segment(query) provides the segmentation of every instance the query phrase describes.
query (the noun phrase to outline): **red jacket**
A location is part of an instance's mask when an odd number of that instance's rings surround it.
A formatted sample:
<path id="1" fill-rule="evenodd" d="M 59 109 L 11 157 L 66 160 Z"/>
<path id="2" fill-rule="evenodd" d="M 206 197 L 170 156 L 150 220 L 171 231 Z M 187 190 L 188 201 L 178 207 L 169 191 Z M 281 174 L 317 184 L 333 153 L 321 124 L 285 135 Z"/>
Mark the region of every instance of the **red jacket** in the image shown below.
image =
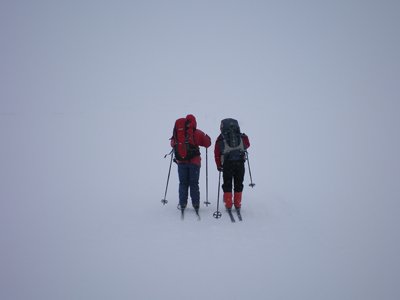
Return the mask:
<path id="1" fill-rule="evenodd" d="M 196 146 L 202 146 L 206 148 L 208 148 L 211 144 L 211 139 L 209 136 L 199 129 L 195 129 L 194 134 L 194 142 Z M 201 164 L 201 159 L 200 155 L 198 156 L 192 158 L 192 159 L 184 161 L 180 161 L 176 160 L 177 163 L 190 163 L 195 164 L 200 166 Z M 192 115 L 187 115 L 186 118 L 191 122 L 193 127 L 195 128 L 197 127 L 197 123 L 196 118 Z M 173 135 L 170 139 L 170 143 L 171 147 L 174 147 L 176 143 L 174 138 Z"/>
<path id="2" fill-rule="evenodd" d="M 222 155 L 221 151 L 220 142 L 222 142 L 222 134 L 220 134 L 217 139 L 215 143 L 214 152 L 215 160 L 217 168 L 218 169 L 222 167 L 221 162 L 221 155 Z M 250 147 L 250 144 L 248 136 L 244 134 L 242 134 L 242 139 L 245 150 L 246 149 Z"/>

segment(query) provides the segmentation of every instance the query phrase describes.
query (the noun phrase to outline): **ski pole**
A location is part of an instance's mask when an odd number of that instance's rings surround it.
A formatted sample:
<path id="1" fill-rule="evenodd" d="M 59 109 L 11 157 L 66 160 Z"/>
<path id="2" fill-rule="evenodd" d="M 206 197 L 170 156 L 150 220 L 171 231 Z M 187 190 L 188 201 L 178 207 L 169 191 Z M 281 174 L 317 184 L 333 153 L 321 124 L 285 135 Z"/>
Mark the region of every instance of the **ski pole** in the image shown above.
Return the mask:
<path id="1" fill-rule="evenodd" d="M 219 210 L 219 205 L 220 189 L 221 173 L 221 171 L 219 171 L 219 176 L 218 189 L 217 206 L 217 212 L 216 210 L 213 214 L 213 217 L 217 219 L 221 217 L 222 215 L 222 214 Z"/>
<path id="2" fill-rule="evenodd" d="M 163 204 L 164 205 L 168 203 L 168 201 L 166 199 L 167 192 L 168 186 L 170 175 L 171 169 L 173 158 L 173 150 L 171 150 L 171 152 L 165 155 L 164 158 L 166 158 L 169 154 L 171 157 L 169 168 L 167 180 L 165 192 L 164 198 L 161 201 Z"/>
<path id="3" fill-rule="evenodd" d="M 206 148 L 206 201 L 203 203 L 208 207 L 209 204 L 211 204 L 208 200 L 208 148 Z"/>
<path id="4" fill-rule="evenodd" d="M 250 182 L 249 186 L 253 188 L 255 185 L 255 183 L 253 183 L 252 178 L 250 165 L 248 153 L 246 150 L 246 155 L 248 164 L 250 179 L 251 184 Z"/>

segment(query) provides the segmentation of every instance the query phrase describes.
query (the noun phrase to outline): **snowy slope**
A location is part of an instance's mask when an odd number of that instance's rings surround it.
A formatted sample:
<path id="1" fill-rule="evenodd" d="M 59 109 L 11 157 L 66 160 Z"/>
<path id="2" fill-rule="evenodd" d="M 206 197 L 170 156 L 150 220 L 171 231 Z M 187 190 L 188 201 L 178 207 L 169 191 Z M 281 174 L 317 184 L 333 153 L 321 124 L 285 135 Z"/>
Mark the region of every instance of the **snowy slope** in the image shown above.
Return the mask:
<path id="1" fill-rule="evenodd" d="M 201 208 L 202 221 L 197 221 L 193 212 L 188 211 L 185 220 L 181 222 L 177 208 L 177 173 L 173 164 L 167 197 L 169 203 L 164 207 L 159 200 L 163 199 L 169 161 L 161 155 L 168 150 L 168 136 L 159 135 L 153 145 L 165 144 L 161 147 L 140 148 L 140 141 L 146 140 L 136 129 L 135 119 L 140 118 L 140 114 L 123 112 L 75 115 L 28 117 L 19 115 L 2 118 L 3 158 L 4 173 L 2 180 L 2 279 L 4 299 L 89 299 L 173 298 L 214 299 L 263 299 L 268 295 L 276 299 L 304 298 L 351 299 L 362 297 L 373 299 L 386 293 L 389 300 L 397 288 L 392 280 L 399 268 L 397 257 L 399 245 L 395 238 L 398 223 L 396 198 L 397 188 L 390 186 L 391 182 L 368 179 L 363 171 L 336 165 L 341 162 L 325 162 L 326 172 L 310 163 L 307 152 L 291 151 L 299 161 L 276 150 L 280 146 L 259 134 L 250 134 L 253 141 L 251 155 L 255 189 L 248 188 L 248 175 L 244 193 L 243 222 L 232 224 L 225 213 L 218 221 L 211 216 L 216 209 L 218 180 L 213 160 L 209 162 L 209 199 L 213 205 Z M 205 197 L 205 166 L 203 161 L 201 184 L 203 201 Z M 250 133 L 252 120 L 243 118 Z M 205 122 L 199 113 L 199 127 Z M 322 147 L 316 143 L 309 150 Z M 164 126 L 174 123 L 166 119 Z M 353 160 L 360 159 L 352 153 Z M 329 155 L 333 160 L 341 158 Z"/>
<path id="2" fill-rule="evenodd" d="M 165 3 L 156 1 L 111 3 L 67 2 L 58 5 L 37 1 L 30 3 L 14 1 L 0 4 L 0 34 L 5 41 L 0 60 L 0 142 L 0 300 L 85 299 L 399 299 L 400 291 L 397 278 L 400 270 L 398 228 L 400 162 L 399 119 L 399 32 L 398 4 L 372 1 L 361 5 L 355 1 L 337 1 L 327 6 L 308 3 L 271 2 Z M 172 166 L 166 205 L 162 206 L 169 164 L 169 139 L 175 119 L 190 113 L 196 115 L 199 128 L 212 136 L 213 148 L 221 118 L 236 117 L 251 140 L 250 159 L 255 189 L 250 188 L 247 168 L 242 213 L 244 221 L 231 224 L 221 205 L 222 219 L 212 218 L 217 203 L 218 177 L 211 148 L 208 152 L 209 198 L 213 205 L 201 207 L 201 222 L 189 210 L 183 222 L 176 207 L 178 192 L 177 169 Z M 205 152 L 202 148 L 201 201 L 205 200 Z"/>

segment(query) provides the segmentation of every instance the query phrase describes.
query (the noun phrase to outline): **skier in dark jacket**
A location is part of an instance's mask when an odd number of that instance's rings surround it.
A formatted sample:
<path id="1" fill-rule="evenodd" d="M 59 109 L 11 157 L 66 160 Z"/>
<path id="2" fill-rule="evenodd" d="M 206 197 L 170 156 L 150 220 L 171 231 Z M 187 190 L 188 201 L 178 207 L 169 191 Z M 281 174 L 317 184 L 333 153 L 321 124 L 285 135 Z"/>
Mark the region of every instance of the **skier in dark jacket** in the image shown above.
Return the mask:
<path id="1" fill-rule="evenodd" d="M 241 207 L 243 185 L 245 170 L 245 150 L 250 147 L 249 137 L 244 133 L 240 133 L 240 129 L 237 121 L 233 119 L 225 119 L 221 121 L 221 127 L 220 125 L 221 132 L 216 141 L 214 151 L 215 160 L 218 171 L 223 172 L 223 183 L 222 188 L 224 192 L 223 197 L 226 209 L 231 211 L 232 205 L 239 211 Z"/>
<path id="2" fill-rule="evenodd" d="M 179 186 L 179 206 L 182 211 L 186 208 L 190 189 L 190 195 L 193 206 L 197 212 L 199 208 L 200 204 L 200 199 L 199 182 L 201 162 L 200 151 L 197 151 L 197 154 L 192 158 L 188 160 L 178 160 L 176 157 L 175 160 L 178 166 Z M 185 116 L 189 126 L 193 127 L 193 138 L 194 144 L 197 148 L 200 146 L 207 148 L 211 145 L 211 140 L 209 136 L 199 129 L 197 129 L 197 122 L 195 116 L 191 114 Z M 171 138 L 171 147 L 176 147 L 174 146 L 178 143 L 173 135 Z"/>

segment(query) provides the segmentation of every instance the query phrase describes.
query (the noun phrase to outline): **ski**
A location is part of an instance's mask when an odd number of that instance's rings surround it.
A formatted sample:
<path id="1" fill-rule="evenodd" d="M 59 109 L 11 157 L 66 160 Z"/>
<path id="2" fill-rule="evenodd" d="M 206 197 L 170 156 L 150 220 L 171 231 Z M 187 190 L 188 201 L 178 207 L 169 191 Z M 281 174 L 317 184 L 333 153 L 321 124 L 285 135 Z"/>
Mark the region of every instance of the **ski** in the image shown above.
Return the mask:
<path id="1" fill-rule="evenodd" d="M 240 211 L 240 207 L 239 209 L 235 209 L 238 217 L 239 221 L 242 221 L 242 216 Z"/>
<path id="2" fill-rule="evenodd" d="M 181 220 L 184 220 L 185 216 L 185 209 L 180 209 L 181 213 Z M 196 211 L 195 209 L 196 216 L 198 221 L 202 220 L 201 219 L 198 209 Z"/>
<path id="3" fill-rule="evenodd" d="M 232 213 L 232 210 L 231 209 L 227 209 L 228 214 L 230 218 L 231 222 L 235 222 L 235 219 Z"/>

